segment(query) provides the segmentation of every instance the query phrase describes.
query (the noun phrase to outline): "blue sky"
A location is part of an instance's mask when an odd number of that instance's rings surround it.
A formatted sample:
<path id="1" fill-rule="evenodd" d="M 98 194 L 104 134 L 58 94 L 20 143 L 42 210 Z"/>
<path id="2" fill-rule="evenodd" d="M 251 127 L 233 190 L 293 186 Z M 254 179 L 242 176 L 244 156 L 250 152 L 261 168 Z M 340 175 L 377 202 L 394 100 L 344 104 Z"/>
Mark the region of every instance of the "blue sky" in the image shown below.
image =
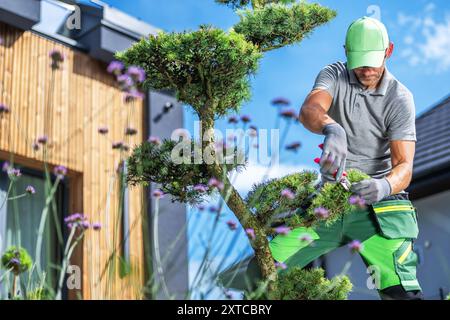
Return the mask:
<path id="1" fill-rule="evenodd" d="M 316 29 L 310 37 L 295 45 L 267 53 L 261 61 L 258 73 L 252 80 L 253 95 L 251 101 L 242 106 L 241 114 L 251 114 L 252 122 L 259 128 L 273 128 L 277 111 L 269 102 L 274 98 L 280 96 L 287 98 L 292 102 L 292 107 L 298 110 L 313 84 L 315 77 L 323 66 L 339 60 L 346 61 L 343 49 L 346 29 L 351 22 L 360 17 L 365 15 L 378 17 L 384 23 L 395 46 L 394 53 L 386 65 L 395 77 L 408 87 L 414 96 L 417 116 L 450 93 L 450 4 L 448 0 L 382 1 L 351 0 L 339 1 L 323 0 L 309 2 L 318 2 L 337 11 L 337 17 L 328 24 Z M 216 4 L 213 0 L 103 0 L 107 3 L 168 32 L 190 30 L 196 30 L 200 24 L 211 24 L 226 30 L 238 21 L 237 15 L 228 7 Z M 298 170 L 304 167 L 314 167 L 312 159 L 320 155 L 317 145 L 322 142 L 322 136 L 313 134 L 297 124 L 289 132 L 287 142 L 300 141 L 302 146 L 298 153 L 284 153 L 281 167 L 274 172 L 275 176 Z M 261 168 L 255 168 L 239 180 L 240 191 L 244 194 L 248 190 L 250 182 L 255 182 L 261 175 Z M 187 107 L 185 117 L 185 127 L 191 131 L 195 118 Z M 192 224 L 198 226 L 200 220 L 207 224 L 202 228 L 208 228 L 210 221 L 205 222 L 201 215 L 196 213 L 191 216 L 196 221 Z M 240 229 L 239 248 L 248 247 L 244 234 Z M 190 254 L 194 262 L 200 257 L 200 251 L 191 250 Z M 223 129 L 227 128 L 226 119 L 217 123 L 218 128 Z M 222 223 L 222 232 L 230 232 Z M 239 249 L 229 256 L 235 257 Z M 195 246 L 195 242 L 191 242 L 191 248 Z M 224 219 L 231 217 L 226 213 Z"/>

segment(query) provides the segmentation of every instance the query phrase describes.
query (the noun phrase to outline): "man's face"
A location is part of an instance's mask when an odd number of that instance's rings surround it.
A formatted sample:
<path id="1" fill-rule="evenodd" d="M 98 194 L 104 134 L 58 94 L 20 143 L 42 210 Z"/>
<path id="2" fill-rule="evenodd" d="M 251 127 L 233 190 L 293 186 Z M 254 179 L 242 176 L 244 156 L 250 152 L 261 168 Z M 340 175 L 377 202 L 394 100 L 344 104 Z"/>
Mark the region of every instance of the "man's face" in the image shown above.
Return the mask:
<path id="1" fill-rule="evenodd" d="M 384 64 L 380 67 L 362 67 L 353 69 L 354 72 L 360 83 L 367 87 L 372 88 L 376 87 L 381 78 L 382 77 L 385 66 L 385 62 L 382 63 Z"/>
<path id="2" fill-rule="evenodd" d="M 353 69 L 354 72 L 360 83 L 369 88 L 375 88 L 382 77 L 385 67 L 386 60 L 392 55 L 394 47 L 394 43 L 390 42 L 388 47 L 385 52 L 385 57 L 382 66 L 378 67 L 362 67 Z M 345 51 L 345 44 L 344 49 Z"/>

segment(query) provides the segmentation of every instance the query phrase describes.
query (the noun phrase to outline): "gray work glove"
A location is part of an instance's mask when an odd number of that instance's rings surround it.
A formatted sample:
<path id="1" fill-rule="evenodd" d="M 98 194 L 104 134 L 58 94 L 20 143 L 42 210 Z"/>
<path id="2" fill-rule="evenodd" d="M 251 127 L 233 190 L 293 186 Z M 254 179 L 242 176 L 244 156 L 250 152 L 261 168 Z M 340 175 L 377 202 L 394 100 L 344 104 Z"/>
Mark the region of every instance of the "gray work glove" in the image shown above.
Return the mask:
<path id="1" fill-rule="evenodd" d="M 357 183 L 353 183 L 350 189 L 353 193 L 360 195 L 365 201 L 365 203 L 369 205 L 373 203 L 381 200 L 385 197 L 390 195 L 392 191 L 391 186 L 389 182 L 386 178 L 378 179 L 374 178 L 370 178 L 361 181 Z"/>
<path id="2" fill-rule="evenodd" d="M 347 153 L 347 140 L 346 133 L 342 126 L 337 123 L 332 123 L 326 125 L 321 132 L 326 136 L 323 145 L 323 150 L 319 164 L 320 164 L 320 170 L 322 177 L 322 183 L 340 181 L 343 172 L 345 168 Z M 336 177 L 333 176 L 337 169 Z"/>

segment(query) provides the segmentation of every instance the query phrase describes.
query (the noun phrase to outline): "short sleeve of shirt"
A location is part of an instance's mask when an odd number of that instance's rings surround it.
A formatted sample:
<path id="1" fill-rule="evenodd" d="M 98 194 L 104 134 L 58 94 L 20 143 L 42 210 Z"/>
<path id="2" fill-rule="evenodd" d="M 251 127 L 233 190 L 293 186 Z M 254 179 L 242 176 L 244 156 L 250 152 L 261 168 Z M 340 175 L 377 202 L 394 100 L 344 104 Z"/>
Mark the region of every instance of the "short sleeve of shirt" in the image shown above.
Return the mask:
<path id="1" fill-rule="evenodd" d="M 316 78 L 312 90 L 320 89 L 325 90 L 334 98 L 337 85 L 338 77 L 338 69 L 334 64 L 330 64 L 330 65 L 325 66 L 319 73 Z"/>
<path id="2" fill-rule="evenodd" d="M 393 101 L 392 112 L 388 117 L 387 130 L 387 134 L 390 140 L 405 140 L 416 141 L 415 116 L 415 107 L 414 100 L 412 94 L 406 94 L 400 96 Z"/>

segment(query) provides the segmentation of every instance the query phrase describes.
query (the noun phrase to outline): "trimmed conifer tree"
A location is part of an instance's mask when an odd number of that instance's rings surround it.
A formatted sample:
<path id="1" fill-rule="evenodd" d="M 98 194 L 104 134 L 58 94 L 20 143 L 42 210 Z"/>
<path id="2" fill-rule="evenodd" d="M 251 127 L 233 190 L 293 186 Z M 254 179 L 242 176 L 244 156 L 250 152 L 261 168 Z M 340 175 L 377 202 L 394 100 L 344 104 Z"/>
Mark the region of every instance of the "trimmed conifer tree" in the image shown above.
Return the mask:
<path id="1" fill-rule="evenodd" d="M 203 137 L 200 142 L 163 140 L 160 144 L 148 140 L 135 148 L 128 162 L 129 166 L 127 180 L 131 185 L 152 181 L 159 184 L 162 191 L 171 194 L 175 200 L 193 204 L 214 192 L 219 192 L 227 206 L 234 214 L 244 229 L 254 230 L 250 243 L 254 251 L 263 277 L 266 282 L 267 297 L 276 298 L 283 296 L 308 298 L 303 295 L 292 293 L 288 295 L 279 293 L 287 290 L 277 287 L 287 282 L 278 280 L 278 274 L 269 247 L 268 237 L 273 231 L 271 225 L 274 216 L 282 211 L 292 210 L 304 204 L 310 194 L 315 191 L 313 184 L 318 177 L 315 171 L 305 171 L 256 185 L 245 199 L 240 196 L 227 177 L 230 172 L 243 168 L 242 155 L 238 150 L 233 150 L 233 160 L 222 163 L 214 138 L 213 131 L 215 120 L 238 111 L 241 105 L 251 97 L 250 78 L 255 74 L 263 54 L 268 51 L 299 43 L 316 28 L 328 22 L 336 16 L 336 12 L 319 4 L 293 0 L 214 0 L 236 10 L 241 20 L 227 32 L 209 25 L 203 25 L 196 31 L 173 33 L 160 32 L 141 40 L 128 49 L 117 54 L 117 58 L 128 65 L 138 65 L 146 71 L 147 77 L 143 85 L 146 89 L 173 90 L 179 101 L 192 107 L 201 121 L 199 137 Z M 314 201 L 314 205 L 330 208 L 346 208 L 350 194 L 344 190 L 340 184 L 329 184 Z M 306 214 L 310 218 L 285 221 L 290 226 L 309 225 L 314 224 L 314 216 Z M 173 152 L 182 150 L 185 146 L 198 151 L 184 154 L 182 163 L 173 160 Z M 348 176 L 351 183 L 364 179 L 366 175 L 355 171 Z M 214 188 L 199 188 L 207 185 L 212 177 L 224 185 Z M 292 190 L 294 197 L 286 198 L 281 193 L 285 189 Z M 333 293 L 339 297 L 346 294 L 351 286 L 343 285 L 343 292 Z M 333 220 L 344 211 L 334 210 L 331 216 Z M 208 159 L 199 163 L 194 160 L 199 156 Z M 302 273 L 296 270 L 295 278 Z"/>

